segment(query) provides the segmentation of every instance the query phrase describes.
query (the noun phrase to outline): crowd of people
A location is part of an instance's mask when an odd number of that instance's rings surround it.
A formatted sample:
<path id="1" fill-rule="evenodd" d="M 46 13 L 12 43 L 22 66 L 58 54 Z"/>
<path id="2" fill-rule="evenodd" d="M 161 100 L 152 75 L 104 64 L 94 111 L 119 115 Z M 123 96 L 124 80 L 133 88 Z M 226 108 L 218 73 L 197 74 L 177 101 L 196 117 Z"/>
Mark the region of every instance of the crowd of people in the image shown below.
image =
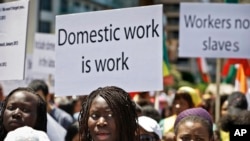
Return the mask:
<path id="1" fill-rule="evenodd" d="M 2 90 L 5 89 L 0 85 L 1 90 L 0 96 L 1 100 L 0 113 L 0 141 L 83 141 L 192 141 L 230 141 L 230 130 L 233 125 L 250 125 L 250 112 L 248 109 L 248 102 L 245 94 L 238 91 L 234 91 L 230 94 L 220 96 L 220 120 L 215 122 L 215 95 L 211 94 L 201 94 L 194 88 L 187 86 L 181 87 L 175 91 L 162 92 L 159 96 L 148 92 L 128 93 L 122 88 L 115 86 L 111 86 L 101 87 L 94 90 L 88 95 L 79 96 L 74 98 L 72 96 L 64 97 L 56 97 L 49 92 L 49 88 L 45 81 L 41 80 L 34 80 L 26 87 L 20 87 L 13 90 L 8 94 L 4 95 Z"/>

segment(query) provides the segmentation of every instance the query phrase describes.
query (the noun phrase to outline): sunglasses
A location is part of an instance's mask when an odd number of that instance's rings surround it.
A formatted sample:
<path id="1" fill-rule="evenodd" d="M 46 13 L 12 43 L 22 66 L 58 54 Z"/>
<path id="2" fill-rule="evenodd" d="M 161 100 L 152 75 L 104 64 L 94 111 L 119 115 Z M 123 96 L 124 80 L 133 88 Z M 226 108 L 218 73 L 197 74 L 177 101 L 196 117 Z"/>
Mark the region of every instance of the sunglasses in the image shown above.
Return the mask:
<path id="1" fill-rule="evenodd" d="M 140 141 L 158 141 L 158 139 L 154 136 L 147 134 L 141 134 L 140 137 Z"/>

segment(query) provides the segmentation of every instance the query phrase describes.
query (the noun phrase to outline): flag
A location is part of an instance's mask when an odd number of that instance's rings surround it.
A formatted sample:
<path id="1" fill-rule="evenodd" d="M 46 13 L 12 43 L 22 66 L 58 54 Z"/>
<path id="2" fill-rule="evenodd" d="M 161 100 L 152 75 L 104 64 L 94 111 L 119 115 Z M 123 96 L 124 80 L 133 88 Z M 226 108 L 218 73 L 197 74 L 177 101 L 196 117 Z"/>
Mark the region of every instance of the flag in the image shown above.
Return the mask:
<path id="1" fill-rule="evenodd" d="M 168 54 L 166 43 L 166 40 L 165 33 L 164 31 L 163 38 L 163 77 L 165 77 L 169 75 L 170 73 L 170 67 L 169 63 Z"/>
<path id="2" fill-rule="evenodd" d="M 227 74 L 222 75 L 223 79 L 223 83 L 227 83 L 232 84 L 234 83 L 237 71 L 237 67 L 236 69 L 235 65 L 232 64 L 228 66 L 230 68 L 228 70 L 223 73 L 227 72 Z"/>
<path id="3" fill-rule="evenodd" d="M 206 62 L 205 58 L 197 58 L 196 61 L 197 61 L 198 69 L 199 70 L 202 81 L 206 83 L 209 83 L 210 81 L 209 71 L 207 61 Z"/>
<path id="4" fill-rule="evenodd" d="M 237 64 L 237 71 L 235 81 L 235 91 L 239 91 L 245 94 L 246 94 L 248 89 L 247 86 L 248 88 L 247 82 L 247 78 L 245 74 L 244 69 L 242 64 Z"/>
<path id="5" fill-rule="evenodd" d="M 233 66 L 236 64 L 242 64 L 244 69 L 245 73 L 246 76 L 250 76 L 250 60 L 237 58 L 228 58 L 230 59 L 226 59 L 225 64 L 224 62 L 223 68 L 221 73 L 222 77 L 227 77 L 227 75 L 228 75 L 232 65 Z"/>

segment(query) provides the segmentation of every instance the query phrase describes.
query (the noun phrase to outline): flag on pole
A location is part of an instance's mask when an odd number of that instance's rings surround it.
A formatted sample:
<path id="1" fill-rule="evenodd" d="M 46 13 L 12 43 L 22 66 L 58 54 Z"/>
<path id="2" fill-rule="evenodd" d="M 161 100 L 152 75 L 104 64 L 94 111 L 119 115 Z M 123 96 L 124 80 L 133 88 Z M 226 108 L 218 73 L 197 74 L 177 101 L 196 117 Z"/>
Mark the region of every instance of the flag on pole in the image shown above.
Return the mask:
<path id="1" fill-rule="evenodd" d="M 235 81 L 235 91 L 239 91 L 245 94 L 247 93 L 248 87 L 247 82 L 247 78 L 245 74 L 244 69 L 242 64 L 237 64 L 237 71 Z"/>
<path id="2" fill-rule="evenodd" d="M 221 76 L 225 77 L 223 79 L 223 83 L 227 83 L 232 84 L 235 82 L 236 72 L 237 74 L 237 69 L 234 64 L 232 64 L 228 66 L 229 68 L 226 72 L 228 73 Z M 224 69 L 223 72 L 224 74 Z"/>
<path id="3" fill-rule="evenodd" d="M 205 58 L 198 58 L 196 59 L 198 67 L 202 81 L 206 83 L 209 83 L 210 81 L 209 71 L 207 62 Z"/>
<path id="4" fill-rule="evenodd" d="M 250 60 L 237 58 L 229 58 L 228 60 L 227 58 L 223 66 L 222 73 L 221 75 L 224 77 L 228 77 L 227 76 L 230 70 L 232 65 L 234 66 L 236 64 L 242 64 L 244 69 L 244 71 L 246 76 L 250 76 Z"/>
<path id="5" fill-rule="evenodd" d="M 165 77 L 169 75 L 170 73 L 170 68 L 168 56 L 168 51 L 167 50 L 165 33 L 164 31 L 163 38 L 163 77 Z"/>

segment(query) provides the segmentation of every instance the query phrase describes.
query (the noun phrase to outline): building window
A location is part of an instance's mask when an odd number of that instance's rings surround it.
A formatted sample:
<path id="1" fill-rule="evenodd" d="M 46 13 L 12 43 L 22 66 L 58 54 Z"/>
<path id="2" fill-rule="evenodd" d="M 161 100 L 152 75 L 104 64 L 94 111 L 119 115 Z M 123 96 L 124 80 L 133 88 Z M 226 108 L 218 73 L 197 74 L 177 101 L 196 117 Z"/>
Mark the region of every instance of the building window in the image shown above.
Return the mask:
<path id="1" fill-rule="evenodd" d="M 85 7 L 84 8 L 88 11 L 90 10 L 90 6 L 87 4 L 83 6 Z"/>
<path id="2" fill-rule="evenodd" d="M 51 23 L 47 21 L 39 21 L 39 32 L 44 33 L 51 33 Z"/>
<path id="3" fill-rule="evenodd" d="M 74 2 L 74 6 L 76 7 L 80 7 L 81 6 L 80 2 Z"/>
<path id="4" fill-rule="evenodd" d="M 62 0 L 61 3 L 60 12 L 63 14 L 68 13 L 68 6 L 67 8 L 68 4 L 68 1 L 66 0 Z"/>
<path id="5" fill-rule="evenodd" d="M 48 0 L 40 0 L 40 8 L 41 10 L 52 11 L 52 2 L 54 1 Z"/>

